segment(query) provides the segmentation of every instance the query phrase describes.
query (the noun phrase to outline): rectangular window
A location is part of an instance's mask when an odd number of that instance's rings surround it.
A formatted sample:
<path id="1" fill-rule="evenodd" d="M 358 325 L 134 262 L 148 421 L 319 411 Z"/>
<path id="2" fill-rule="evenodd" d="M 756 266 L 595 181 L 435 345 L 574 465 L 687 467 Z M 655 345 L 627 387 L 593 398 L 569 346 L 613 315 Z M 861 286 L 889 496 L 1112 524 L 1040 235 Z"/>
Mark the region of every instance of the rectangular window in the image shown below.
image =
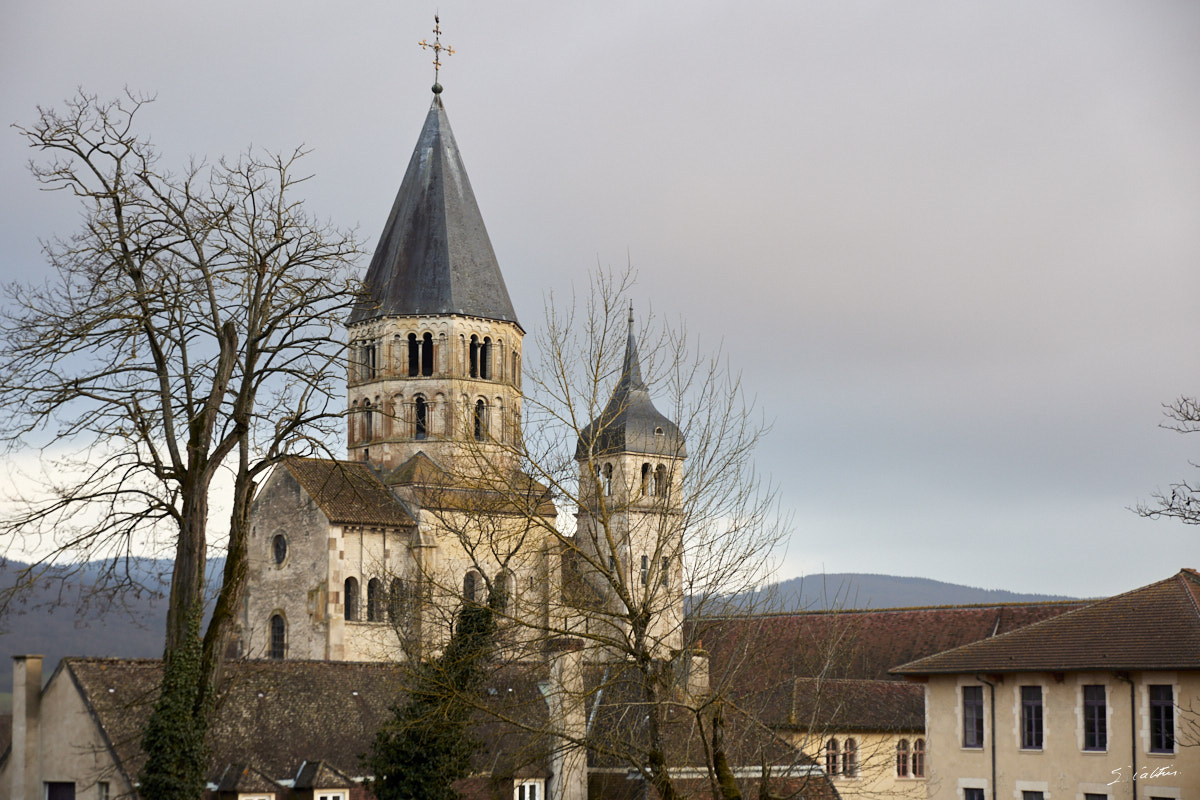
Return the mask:
<path id="1" fill-rule="evenodd" d="M 1084 736 L 1084 750 L 1105 751 L 1107 747 L 1106 694 L 1104 685 L 1084 685 L 1083 690 Z"/>
<path id="2" fill-rule="evenodd" d="M 669 572 L 670 562 L 669 558 L 665 556 L 661 558 L 661 565 L 660 582 L 664 588 L 669 586 Z"/>
<path id="3" fill-rule="evenodd" d="M 963 800 L 985 800 L 985 790 L 981 788 L 963 788 Z"/>
<path id="4" fill-rule="evenodd" d="M 542 793 L 542 788 L 543 781 L 539 780 L 526 780 L 516 784 L 514 788 L 514 800 L 543 800 Z"/>
<path id="5" fill-rule="evenodd" d="M 1022 730 L 1021 749 L 1041 750 L 1043 746 L 1043 723 L 1042 686 L 1021 686 L 1021 708 Z"/>
<path id="6" fill-rule="evenodd" d="M 963 747 L 970 748 L 983 748 L 984 742 L 983 686 L 964 686 L 962 690 L 963 714 Z"/>
<path id="7" fill-rule="evenodd" d="M 1043 792 L 1039 791 L 1029 791 L 1027 790 L 1022 792 L 1022 800 L 1044 800 Z"/>
<path id="8" fill-rule="evenodd" d="M 1108 795 L 1099 793 L 1084 793 L 1084 800 L 1109 800 Z"/>
<path id="9" fill-rule="evenodd" d="M 72 782 L 47 782 L 44 784 L 46 792 L 45 796 L 47 800 L 75 800 L 75 784 Z"/>
<path id="10" fill-rule="evenodd" d="M 97 796 L 98 800 L 110 800 L 110 786 L 108 782 L 101 781 L 97 783 Z"/>
<path id="11" fill-rule="evenodd" d="M 641 558 L 641 563 L 640 574 L 641 582 L 644 586 L 648 584 L 649 562 L 648 556 L 643 555 Z"/>
<path id="12" fill-rule="evenodd" d="M 1175 744 L 1174 740 L 1173 697 L 1173 690 L 1171 685 L 1149 685 L 1150 733 L 1150 752 L 1174 752 Z"/>

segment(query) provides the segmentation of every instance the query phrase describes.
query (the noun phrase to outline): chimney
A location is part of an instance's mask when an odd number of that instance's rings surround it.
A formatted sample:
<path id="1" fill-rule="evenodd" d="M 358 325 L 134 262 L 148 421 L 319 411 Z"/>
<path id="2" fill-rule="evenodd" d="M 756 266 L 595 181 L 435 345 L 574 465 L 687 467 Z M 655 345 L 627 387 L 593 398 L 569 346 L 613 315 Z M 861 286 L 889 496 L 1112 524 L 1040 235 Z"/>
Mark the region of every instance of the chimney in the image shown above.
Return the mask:
<path id="1" fill-rule="evenodd" d="M 574 638 L 560 637 L 547 641 L 546 648 L 550 669 L 550 680 L 539 685 L 547 702 L 552 728 L 558 739 L 551 760 L 550 768 L 551 776 L 546 796 L 558 800 L 588 800 L 588 785 L 586 752 L 581 743 L 586 733 L 582 663 L 583 641 Z"/>
<path id="2" fill-rule="evenodd" d="M 12 779 L 10 797 L 14 800 L 41 800 L 40 739 L 40 708 L 43 655 L 18 655 L 14 658 L 12 739 L 9 762 Z"/>
<path id="3" fill-rule="evenodd" d="M 710 693 L 709 658 L 707 651 L 703 649 L 702 644 L 698 642 L 696 646 L 685 650 L 682 659 L 683 673 L 682 688 L 687 698 L 691 699 L 704 697 Z"/>

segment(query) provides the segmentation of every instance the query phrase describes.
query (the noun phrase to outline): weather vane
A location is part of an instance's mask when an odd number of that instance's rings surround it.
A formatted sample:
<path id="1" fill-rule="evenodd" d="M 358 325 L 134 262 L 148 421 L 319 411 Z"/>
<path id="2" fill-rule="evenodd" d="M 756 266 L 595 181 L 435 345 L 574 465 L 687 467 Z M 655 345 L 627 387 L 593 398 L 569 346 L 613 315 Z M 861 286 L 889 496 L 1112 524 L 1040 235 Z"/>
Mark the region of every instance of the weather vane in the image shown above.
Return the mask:
<path id="1" fill-rule="evenodd" d="M 455 51 L 452 47 L 440 45 L 440 33 L 441 35 L 439 15 L 435 14 L 435 27 L 433 31 L 435 35 L 435 41 L 431 45 L 423 38 L 418 44 L 424 49 L 432 49 L 434 53 L 433 65 L 435 66 L 435 82 L 431 90 L 436 94 L 440 94 L 442 90 L 439 80 L 439 73 L 441 64 L 440 57 L 443 50 L 448 55 L 453 55 Z"/>

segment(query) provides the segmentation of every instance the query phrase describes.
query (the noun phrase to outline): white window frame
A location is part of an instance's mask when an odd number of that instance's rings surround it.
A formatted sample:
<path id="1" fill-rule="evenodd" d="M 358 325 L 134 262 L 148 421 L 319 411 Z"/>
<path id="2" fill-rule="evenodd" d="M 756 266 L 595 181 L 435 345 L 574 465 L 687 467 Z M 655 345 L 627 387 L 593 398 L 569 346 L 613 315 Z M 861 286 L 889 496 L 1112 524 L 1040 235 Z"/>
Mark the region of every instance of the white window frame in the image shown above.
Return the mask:
<path id="1" fill-rule="evenodd" d="M 314 793 L 315 800 L 346 800 L 347 793 L 346 790 L 316 790 Z"/>
<path id="2" fill-rule="evenodd" d="M 514 800 L 546 800 L 545 789 L 545 780 L 540 778 L 514 780 Z M 533 787 L 536 791 L 536 796 L 531 798 L 528 792 L 521 792 L 527 787 Z"/>

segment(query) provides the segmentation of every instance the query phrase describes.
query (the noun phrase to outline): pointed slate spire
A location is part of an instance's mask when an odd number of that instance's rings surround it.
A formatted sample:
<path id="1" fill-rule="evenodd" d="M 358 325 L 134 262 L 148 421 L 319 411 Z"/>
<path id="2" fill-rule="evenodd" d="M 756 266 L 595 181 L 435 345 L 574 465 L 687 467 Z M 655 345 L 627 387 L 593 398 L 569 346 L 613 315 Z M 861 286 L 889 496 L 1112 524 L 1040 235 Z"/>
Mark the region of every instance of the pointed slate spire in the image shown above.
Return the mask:
<path id="1" fill-rule="evenodd" d="M 656 409 L 642 377 L 636 339 L 633 330 L 633 313 L 631 304 L 629 319 L 629 329 L 621 376 L 610 399 L 601 414 L 582 431 L 577 445 L 576 460 L 586 459 L 590 450 L 594 456 L 626 452 L 644 453 L 683 458 L 686 454 L 684 438 L 677 425 Z"/>
<path id="2" fill-rule="evenodd" d="M 366 298 L 350 313 L 350 324 L 384 316 L 405 316 L 458 314 L 511 322 L 519 325 L 439 94 L 435 96 L 365 279 Z"/>

